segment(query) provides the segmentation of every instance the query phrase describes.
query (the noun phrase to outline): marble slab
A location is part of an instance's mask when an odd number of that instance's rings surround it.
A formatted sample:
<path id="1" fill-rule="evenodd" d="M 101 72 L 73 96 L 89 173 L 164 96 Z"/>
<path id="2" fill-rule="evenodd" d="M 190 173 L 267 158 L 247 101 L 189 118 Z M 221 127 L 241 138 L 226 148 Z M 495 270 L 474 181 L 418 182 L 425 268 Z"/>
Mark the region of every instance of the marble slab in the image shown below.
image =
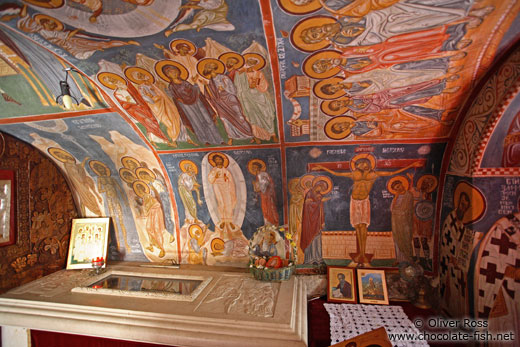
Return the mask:
<path id="1" fill-rule="evenodd" d="M 307 312 L 305 284 L 294 275 L 289 281 L 275 282 L 263 282 L 255 280 L 249 273 L 235 270 L 229 272 L 225 269 L 183 266 L 179 269 L 142 267 L 134 263 L 109 264 L 106 273 L 92 276 L 90 270 L 63 270 L 14 289 L 0 296 L 0 324 L 35 329 L 103 337 L 143 342 L 187 346 L 307 346 Z M 140 277 L 148 280 L 173 279 L 196 279 L 200 281 L 195 290 L 185 295 L 176 290 L 167 294 L 160 285 L 150 286 L 150 282 L 138 290 L 100 290 L 89 286 L 114 274 Z"/>

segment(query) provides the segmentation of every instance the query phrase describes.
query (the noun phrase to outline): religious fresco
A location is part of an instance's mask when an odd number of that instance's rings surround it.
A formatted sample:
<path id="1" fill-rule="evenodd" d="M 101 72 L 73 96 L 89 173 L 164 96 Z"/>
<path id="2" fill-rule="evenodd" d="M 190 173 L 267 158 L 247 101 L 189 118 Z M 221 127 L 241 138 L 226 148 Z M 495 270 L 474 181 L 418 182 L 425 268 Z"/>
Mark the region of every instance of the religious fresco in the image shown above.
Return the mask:
<path id="1" fill-rule="evenodd" d="M 282 177 L 280 169 L 281 155 L 279 149 L 245 150 L 182 153 L 176 154 L 162 154 L 161 158 L 165 165 L 175 191 L 180 230 L 182 260 L 192 264 L 217 264 L 249 261 L 248 252 L 248 241 L 259 227 L 266 225 L 284 225 Z"/>
<path id="2" fill-rule="evenodd" d="M 412 145 L 394 145 L 303 147 L 287 148 L 287 156 L 294 159 L 287 171 L 290 217 L 288 226 L 300 236 L 296 241 L 299 247 L 299 262 L 305 265 L 326 262 L 331 264 L 340 262 L 352 266 L 360 264 L 375 266 L 394 266 L 403 261 L 418 261 L 428 270 L 433 270 L 432 264 L 434 243 L 438 236 L 433 234 L 434 215 L 438 181 L 437 177 L 440 169 L 437 163 L 442 161 L 444 144 Z M 375 213 L 375 211 L 387 211 L 387 213 Z"/>

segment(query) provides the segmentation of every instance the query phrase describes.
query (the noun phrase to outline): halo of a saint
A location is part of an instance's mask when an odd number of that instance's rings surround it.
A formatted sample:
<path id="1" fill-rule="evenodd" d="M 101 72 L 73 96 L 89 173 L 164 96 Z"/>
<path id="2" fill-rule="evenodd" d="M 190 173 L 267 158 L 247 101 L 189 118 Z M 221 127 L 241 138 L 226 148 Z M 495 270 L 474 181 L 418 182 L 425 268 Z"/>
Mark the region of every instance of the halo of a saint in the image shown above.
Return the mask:
<path id="1" fill-rule="evenodd" d="M 330 46 L 330 42 L 326 39 L 313 43 L 307 43 L 303 41 L 302 37 L 302 33 L 307 29 L 314 27 L 320 27 L 323 25 L 336 23 L 336 19 L 332 17 L 326 16 L 315 16 L 307 18 L 300 21 L 295 25 L 291 31 L 290 37 L 292 45 L 296 48 L 302 51 L 307 52 L 314 52 L 326 48 Z"/>
<path id="2" fill-rule="evenodd" d="M 458 183 L 455 189 L 454 196 L 454 204 L 455 208 L 459 205 L 460 195 L 463 192 L 469 196 L 470 202 L 470 206 L 468 210 L 464 215 L 462 220 L 463 224 L 467 224 L 472 223 L 480 219 L 484 214 L 486 208 L 486 204 L 484 196 L 479 189 L 470 184 L 463 181 Z"/>
<path id="3" fill-rule="evenodd" d="M 278 0 L 278 3 L 281 9 L 290 14 L 296 15 L 300 15 L 309 14 L 317 11 L 322 8 L 322 6 L 319 0 Z"/>
<path id="4" fill-rule="evenodd" d="M 71 161 L 76 162 L 76 159 L 68 152 L 60 148 L 54 147 L 49 147 L 47 151 L 52 157 L 61 162 L 65 163 L 68 159 Z M 67 158 L 65 160 L 64 156 L 65 157 Z"/>
<path id="5" fill-rule="evenodd" d="M 433 183 L 431 185 L 429 188 L 426 192 L 427 193 L 431 193 L 436 189 L 438 184 L 438 180 L 436 176 L 429 174 L 427 174 L 420 177 L 417 182 L 417 187 L 419 190 L 425 180 L 429 180 Z"/>
<path id="6" fill-rule="evenodd" d="M 215 156 L 219 156 L 223 158 L 223 167 L 227 168 L 229 164 L 229 160 L 225 154 L 220 152 L 213 152 L 208 155 L 208 162 L 214 167 L 216 167 L 216 162 L 215 164 L 214 158 Z"/>
<path id="7" fill-rule="evenodd" d="M 327 137 L 334 140 L 341 140 L 347 138 L 351 133 L 351 129 L 355 123 L 355 119 L 351 117 L 347 116 L 336 116 L 331 119 L 326 123 L 324 127 L 324 131 Z"/>
<path id="8" fill-rule="evenodd" d="M 64 28 L 64 26 L 62 22 L 55 18 L 54 17 L 43 14 L 37 14 L 34 16 L 34 20 L 35 20 L 37 24 L 42 25 L 41 22 L 43 20 L 47 20 L 54 23 L 56 26 L 55 31 L 62 31 Z"/>
<path id="9" fill-rule="evenodd" d="M 391 194 L 395 195 L 399 194 L 397 192 L 392 186 L 394 183 L 394 182 L 398 181 L 402 184 L 406 191 L 408 191 L 409 187 L 409 181 L 406 177 L 402 176 L 393 176 L 387 183 L 387 189 Z"/>
<path id="10" fill-rule="evenodd" d="M 331 78 L 325 79 L 318 82 L 314 85 L 313 90 L 314 94 L 319 98 L 325 100 L 329 100 L 336 99 L 346 94 L 345 90 L 343 88 L 332 94 L 327 94 L 322 90 L 323 86 L 324 86 L 328 84 L 334 85 L 342 82 L 345 79 L 342 77 L 333 77 Z"/>
<path id="11" fill-rule="evenodd" d="M 195 46 L 191 41 L 183 39 L 177 39 L 171 41 L 169 46 L 172 52 L 178 52 L 177 46 L 181 45 L 185 45 L 189 47 L 189 49 L 188 54 L 193 56 L 196 52 L 197 50 Z"/>
<path id="12" fill-rule="evenodd" d="M 242 67 L 245 63 L 244 57 L 241 55 L 237 53 L 233 52 L 227 52 L 222 54 L 217 58 L 225 64 L 229 58 L 234 58 L 238 61 L 237 62 L 234 66 L 235 69 L 238 69 Z"/>
<path id="13" fill-rule="evenodd" d="M 186 160 L 181 160 L 179 163 L 179 168 L 180 168 L 182 172 L 187 172 L 187 166 L 191 166 L 195 174 L 196 175 L 197 175 L 199 171 L 197 166 L 193 161 L 185 159 Z"/>
<path id="14" fill-rule="evenodd" d="M 111 72 L 102 72 L 97 74 L 97 77 L 98 81 L 106 87 L 113 90 L 117 88 L 117 85 L 113 82 L 110 80 L 116 80 L 121 82 L 126 85 L 127 85 L 127 83 L 126 79 L 125 79 L 119 75 Z"/>
<path id="15" fill-rule="evenodd" d="M 220 238 L 214 238 L 211 242 L 211 247 L 212 253 L 219 254 L 223 252 L 225 248 L 225 241 Z"/>
<path id="16" fill-rule="evenodd" d="M 249 161 L 247 165 L 248 171 L 252 174 L 254 174 L 253 170 L 253 166 L 254 164 L 258 164 L 261 166 L 260 171 L 265 171 L 266 169 L 266 164 L 263 160 L 259 159 L 253 159 Z"/>
<path id="17" fill-rule="evenodd" d="M 198 238 L 203 234 L 203 230 L 200 226 L 196 224 L 189 225 L 188 232 L 191 238 Z"/>
<path id="18" fill-rule="evenodd" d="M 96 175 L 101 176 L 109 176 L 111 175 L 111 171 L 106 164 L 100 161 L 96 160 L 92 160 L 90 161 L 89 162 L 89 166 Z M 99 165 L 105 169 L 105 171 L 104 173 L 99 171 L 99 170 L 95 167 Z"/>
<path id="19" fill-rule="evenodd" d="M 162 60 L 157 62 L 156 63 L 154 67 L 154 68 L 158 76 L 162 79 L 167 82 L 170 82 L 170 79 L 163 71 L 166 66 L 173 66 L 179 69 L 180 73 L 179 78 L 183 80 L 185 80 L 189 77 L 189 73 L 187 69 L 181 64 L 177 62 L 170 60 Z"/>
<path id="20" fill-rule="evenodd" d="M 133 171 L 134 171 L 141 166 L 140 165 L 139 161 L 136 158 L 129 156 L 125 156 L 121 158 L 121 162 L 124 167 L 129 169 Z"/>
<path id="21" fill-rule="evenodd" d="M 332 180 L 330 177 L 321 175 L 322 176 L 318 176 L 313 179 L 312 184 L 313 188 L 318 182 L 325 182 L 323 183 L 327 184 L 327 188 L 323 191 L 320 193 L 324 195 L 328 193 L 332 190 L 333 186 Z"/>
<path id="22" fill-rule="evenodd" d="M 25 2 L 38 7 L 45 8 L 54 9 L 62 7 L 64 3 L 64 0 L 40 0 L 42 1 L 36 0 L 26 0 Z"/>
<path id="23" fill-rule="evenodd" d="M 356 155 L 351 159 L 351 170 L 354 170 L 356 166 L 355 166 L 357 161 L 360 159 L 368 159 L 370 163 L 372 171 L 376 166 L 376 158 L 370 153 L 361 153 Z"/>
<path id="24" fill-rule="evenodd" d="M 140 180 L 147 181 L 144 179 L 144 175 L 145 173 L 152 177 L 152 181 L 156 179 L 156 175 L 150 169 L 143 167 L 139 167 L 141 168 L 136 169 L 135 173 Z"/>
<path id="25" fill-rule="evenodd" d="M 301 177 L 300 182 L 301 187 L 306 190 L 306 189 L 310 189 L 312 187 L 312 183 L 314 179 L 317 176 L 310 174 L 306 174 Z"/>
<path id="26" fill-rule="evenodd" d="M 325 101 L 320 104 L 320 108 L 322 112 L 328 116 L 329 116 L 333 117 L 343 115 L 349 111 L 348 107 L 343 105 L 336 110 L 331 109 L 330 105 L 333 101 L 340 100 L 348 100 L 348 98 L 339 98 L 341 99 L 327 100 Z"/>
<path id="27" fill-rule="evenodd" d="M 261 55 L 257 53 L 247 53 L 243 56 L 246 63 L 249 59 L 253 59 L 257 61 L 257 63 L 253 66 L 251 66 L 252 69 L 256 71 L 260 70 L 264 68 L 266 64 L 266 62 L 265 58 Z"/>
<path id="28" fill-rule="evenodd" d="M 147 70 L 140 67 L 134 67 L 129 67 L 124 70 L 124 73 L 127 78 L 131 81 L 137 84 L 141 84 L 145 82 L 146 81 L 150 81 L 148 82 L 153 83 L 155 82 L 155 78 L 152 73 L 151 73 Z M 144 77 L 138 77 L 139 73 L 145 76 Z"/>
<path id="29" fill-rule="evenodd" d="M 204 78 L 208 79 L 209 78 L 204 75 L 204 70 L 207 64 L 213 63 L 217 64 L 217 71 L 216 69 L 217 74 L 223 74 L 225 71 L 225 66 L 223 62 L 217 59 L 213 58 L 205 58 L 200 60 L 197 64 L 197 70 L 200 76 L 204 77 Z"/>
<path id="30" fill-rule="evenodd" d="M 139 180 L 136 180 L 132 185 L 133 190 L 137 196 L 141 197 L 141 198 L 150 193 L 150 189 L 148 185 L 143 181 Z M 141 187 L 145 190 L 143 192 L 139 187 Z"/>
<path id="31" fill-rule="evenodd" d="M 307 57 L 304 61 L 302 65 L 302 69 L 304 73 L 308 76 L 312 78 L 319 79 L 323 79 L 331 77 L 337 75 L 341 70 L 341 68 L 337 66 L 335 67 L 329 67 L 328 69 L 316 67 L 314 66 L 318 61 L 322 60 L 341 59 L 341 52 L 334 50 L 324 50 L 315 53 Z"/>
<path id="32" fill-rule="evenodd" d="M 131 184 L 137 180 L 139 180 L 138 179 L 135 173 L 131 170 L 125 167 L 124 167 L 119 170 L 119 175 L 123 181 L 124 181 Z"/>

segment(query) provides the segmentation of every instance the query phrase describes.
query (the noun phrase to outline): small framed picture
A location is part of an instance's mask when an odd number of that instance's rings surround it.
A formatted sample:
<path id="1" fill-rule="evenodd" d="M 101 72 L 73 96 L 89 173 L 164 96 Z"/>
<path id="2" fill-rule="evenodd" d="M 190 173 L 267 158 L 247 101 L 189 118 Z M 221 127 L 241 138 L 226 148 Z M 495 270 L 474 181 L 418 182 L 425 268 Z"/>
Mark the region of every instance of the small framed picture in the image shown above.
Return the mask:
<path id="1" fill-rule="evenodd" d="M 389 300 L 393 301 L 410 302 L 410 294 L 412 291 L 412 283 L 406 281 L 402 278 L 400 274 L 399 269 L 385 269 L 385 273 L 386 281 L 388 292 Z"/>
<path id="2" fill-rule="evenodd" d="M 15 209 L 17 203 L 15 193 L 16 189 L 15 184 L 15 171 L 9 170 L 0 170 L 0 246 L 5 246 L 14 244 L 16 240 L 16 213 Z"/>
<path id="3" fill-rule="evenodd" d="M 381 304 L 388 305 L 389 303 L 385 272 L 384 270 L 366 269 L 357 269 L 357 276 L 359 295 L 359 303 L 376 304 Z"/>
<path id="4" fill-rule="evenodd" d="M 357 303 L 355 269 L 351 268 L 343 267 L 329 266 L 327 269 L 328 284 L 327 295 L 328 301 L 346 303 Z"/>
<path id="5" fill-rule="evenodd" d="M 66 269 L 77 269 L 92 268 L 92 260 L 100 257 L 106 260 L 107 253 L 109 225 L 109 218 L 81 218 L 73 220 L 72 225 Z M 105 260 L 103 266 L 107 263 Z"/>

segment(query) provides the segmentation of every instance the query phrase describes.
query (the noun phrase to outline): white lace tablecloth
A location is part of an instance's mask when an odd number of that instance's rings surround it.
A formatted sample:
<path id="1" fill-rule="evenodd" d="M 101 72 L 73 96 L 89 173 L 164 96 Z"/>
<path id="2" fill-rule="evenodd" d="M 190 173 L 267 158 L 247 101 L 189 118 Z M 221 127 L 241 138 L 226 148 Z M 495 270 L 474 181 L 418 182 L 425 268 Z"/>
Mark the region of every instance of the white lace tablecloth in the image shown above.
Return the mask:
<path id="1" fill-rule="evenodd" d="M 417 336 L 421 333 L 413 324 L 409 319 L 400 306 L 365 305 L 359 304 L 323 304 L 330 317 L 330 331 L 332 344 L 335 344 L 381 327 L 385 327 L 387 334 L 402 333 L 408 333 Z M 398 347 L 429 346 L 426 341 L 417 341 L 395 340 L 390 339 L 393 345 Z"/>

